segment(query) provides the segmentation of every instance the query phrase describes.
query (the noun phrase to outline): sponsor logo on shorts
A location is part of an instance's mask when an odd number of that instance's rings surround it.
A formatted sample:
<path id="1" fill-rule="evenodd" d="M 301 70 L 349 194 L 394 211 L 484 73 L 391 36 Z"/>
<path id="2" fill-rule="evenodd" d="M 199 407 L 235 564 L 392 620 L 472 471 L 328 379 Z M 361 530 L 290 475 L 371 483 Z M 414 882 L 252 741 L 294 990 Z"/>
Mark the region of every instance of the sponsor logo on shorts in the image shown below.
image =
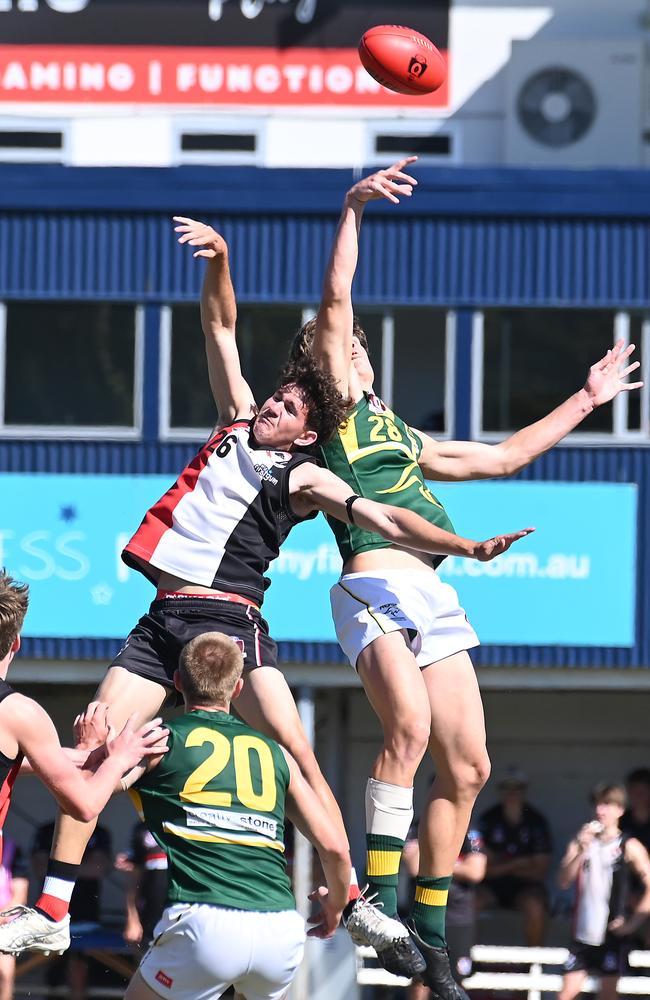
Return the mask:
<path id="1" fill-rule="evenodd" d="M 164 972 L 162 970 L 158 970 L 155 977 L 156 981 L 166 988 L 171 989 L 173 983 L 173 979 Z"/>
<path id="2" fill-rule="evenodd" d="M 236 644 L 242 655 L 243 659 L 246 659 L 247 654 L 246 653 L 245 644 L 244 640 L 238 637 L 230 637 L 235 644 Z"/>
<path id="3" fill-rule="evenodd" d="M 404 614 L 396 603 L 387 603 L 379 606 L 378 610 L 383 614 L 394 620 L 405 620 Z"/>

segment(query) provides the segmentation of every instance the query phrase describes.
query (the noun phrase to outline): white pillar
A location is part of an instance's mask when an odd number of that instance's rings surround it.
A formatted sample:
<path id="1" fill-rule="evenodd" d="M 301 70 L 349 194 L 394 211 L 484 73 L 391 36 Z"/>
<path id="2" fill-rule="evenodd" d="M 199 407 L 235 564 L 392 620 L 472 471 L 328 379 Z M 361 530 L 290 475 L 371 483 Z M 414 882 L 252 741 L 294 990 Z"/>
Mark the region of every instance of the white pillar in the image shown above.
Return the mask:
<path id="1" fill-rule="evenodd" d="M 293 886 L 298 912 L 305 918 L 309 915 L 311 906 L 307 897 L 312 888 L 312 847 L 308 840 L 295 829 L 294 850 Z M 309 687 L 302 687 L 298 690 L 297 705 L 302 724 L 310 744 L 313 748 L 315 733 L 314 690 Z M 298 970 L 291 989 L 291 1000 L 309 1000 L 309 977 L 308 954 L 306 950 L 304 960 Z"/>

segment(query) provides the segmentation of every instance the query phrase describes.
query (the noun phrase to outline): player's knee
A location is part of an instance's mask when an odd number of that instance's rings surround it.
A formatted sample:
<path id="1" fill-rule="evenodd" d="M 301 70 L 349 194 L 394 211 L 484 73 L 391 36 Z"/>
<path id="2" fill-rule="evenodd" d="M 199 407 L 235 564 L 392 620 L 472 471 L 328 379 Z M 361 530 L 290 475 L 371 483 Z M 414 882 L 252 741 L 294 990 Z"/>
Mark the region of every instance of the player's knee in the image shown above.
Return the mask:
<path id="1" fill-rule="evenodd" d="M 457 795 L 462 798 L 475 799 L 488 781 L 491 770 L 491 764 L 486 751 L 479 754 L 462 757 L 451 764 L 450 771 Z"/>
<path id="2" fill-rule="evenodd" d="M 428 720 L 412 718 L 402 720 L 387 733 L 385 733 L 385 743 L 386 749 L 401 761 L 419 763 L 427 749 L 430 736 L 430 726 Z"/>

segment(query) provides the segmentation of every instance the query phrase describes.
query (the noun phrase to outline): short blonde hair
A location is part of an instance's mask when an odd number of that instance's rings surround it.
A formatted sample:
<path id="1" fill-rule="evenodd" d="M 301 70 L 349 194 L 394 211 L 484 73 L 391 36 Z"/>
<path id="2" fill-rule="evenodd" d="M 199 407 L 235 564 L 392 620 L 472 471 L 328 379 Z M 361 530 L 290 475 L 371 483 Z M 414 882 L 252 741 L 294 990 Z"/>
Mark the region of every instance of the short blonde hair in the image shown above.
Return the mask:
<path id="1" fill-rule="evenodd" d="M 600 803 L 613 804 L 624 810 L 627 804 L 626 788 L 620 783 L 600 782 L 591 789 L 590 798 L 593 805 L 596 805 Z"/>
<path id="2" fill-rule="evenodd" d="M 210 632 L 198 635 L 185 645 L 180 653 L 179 670 L 183 694 L 191 704 L 201 705 L 223 704 L 231 699 L 235 686 L 243 671 L 243 655 L 235 640 L 219 632 Z"/>
<path id="3" fill-rule="evenodd" d="M 28 585 L 16 582 L 2 569 L 0 573 L 0 661 L 8 654 L 14 641 L 21 631 L 29 602 Z"/>

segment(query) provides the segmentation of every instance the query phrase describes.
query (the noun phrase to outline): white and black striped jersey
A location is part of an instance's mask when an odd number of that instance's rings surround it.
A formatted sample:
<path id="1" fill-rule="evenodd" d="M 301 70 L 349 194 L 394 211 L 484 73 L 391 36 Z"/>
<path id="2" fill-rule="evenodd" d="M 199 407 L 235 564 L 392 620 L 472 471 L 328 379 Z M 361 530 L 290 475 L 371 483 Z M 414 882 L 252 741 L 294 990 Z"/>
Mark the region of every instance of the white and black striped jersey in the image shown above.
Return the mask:
<path id="1" fill-rule="evenodd" d="M 162 571 L 200 585 L 245 596 L 260 606 L 270 581 L 263 575 L 293 526 L 303 520 L 292 511 L 289 498 L 289 474 L 298 465 L 311 460 L 308 456 L 260 449 L 252 437 L 252 420 L 239 420 L 215 432 L 183 471 L 175 483 L 149 511 L 122 553 L 122 559 L 156 584 Z"/>

